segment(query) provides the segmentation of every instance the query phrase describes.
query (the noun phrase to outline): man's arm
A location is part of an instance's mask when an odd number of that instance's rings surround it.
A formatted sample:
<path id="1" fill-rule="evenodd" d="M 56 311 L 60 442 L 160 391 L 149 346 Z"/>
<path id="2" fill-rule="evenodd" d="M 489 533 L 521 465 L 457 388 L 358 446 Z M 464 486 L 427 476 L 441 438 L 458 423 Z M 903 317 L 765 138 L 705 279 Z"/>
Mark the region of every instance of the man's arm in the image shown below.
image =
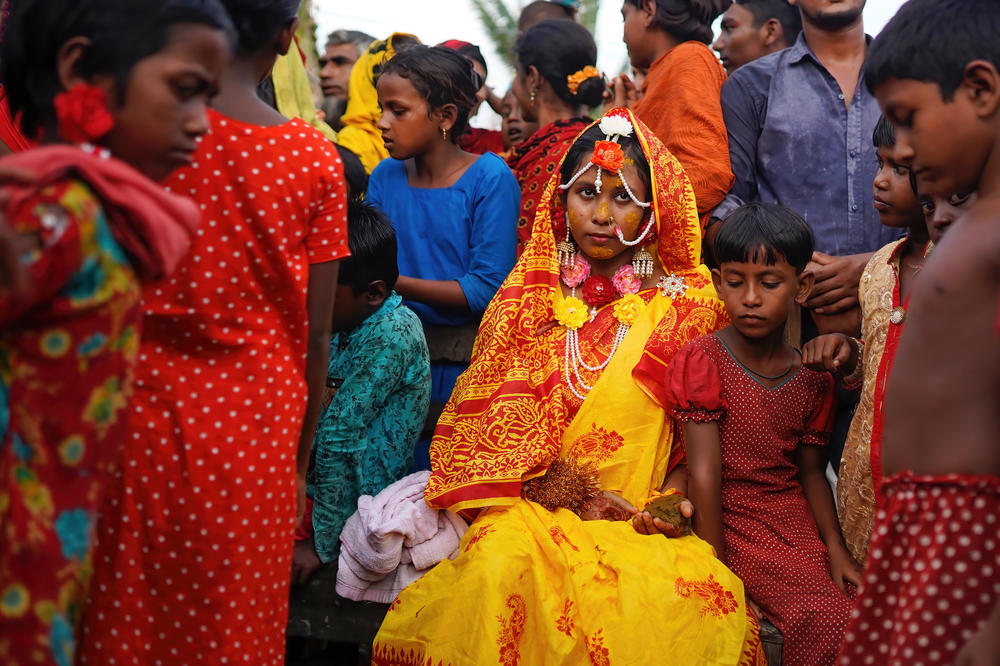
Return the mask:
<path id="1" fill-rule="evenodd" d="M 724 83 L 721 93 L 721 104 L 728 137 L 731 166 L 735 180 L 732 188 L 728 194 L 712 213 L 713 218 L 723 219 L 734 210 L 745 203 L 754 200 L 757 196 L 756 172 L 757 168 L 757 145 L 762 128 L 763 118 L 757 101 L 744 82 L 745 76 L 734 75 Z M 710 229 L 709 241 L 714 236 Z"/>

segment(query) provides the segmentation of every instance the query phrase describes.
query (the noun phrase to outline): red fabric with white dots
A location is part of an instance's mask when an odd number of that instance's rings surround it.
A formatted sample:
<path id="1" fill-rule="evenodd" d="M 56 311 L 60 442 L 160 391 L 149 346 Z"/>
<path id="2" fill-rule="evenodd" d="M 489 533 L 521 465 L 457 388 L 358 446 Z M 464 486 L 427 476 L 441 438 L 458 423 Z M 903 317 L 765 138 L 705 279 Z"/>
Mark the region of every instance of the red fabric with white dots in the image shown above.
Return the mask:
<path id="1" fill-rule="evenodd" d="M 99 524 L 94 579 L 81 642 L 81 664 L 283 664 L 295 503 L 295 458 L 307 393 L 304 375 L 307 325 L 306 296 L 309 265 L 347 256 L 345 187 L 339 158 L 331 143 L 298 119 L 273 127 L 251 126 L 211 113 L 213 131 L 204 138 L 193 164 L 172 176 L 170 189 L 193 197 L 204 213 L 192 251 L 169 282 L 146 289 L 140 357 L 124 459 Z"/>
<path id="2" fill-rule="evenodd" d="M 727 566 L 743 581 L 748 595 L 784 636 L 783 659 L 784 666 L 833 666 L 849 617 L 854 588 L 848 585 L 848 594 L 841 592 L 832 580 L 828 552 L 819 534 L 814 516 L 798 478 L 797 449 L 804 445 L 823 446 L 828 442 L 834 414 L 833 380 L 828 373 L 818 373 L 802 367 L 779 385 L 768 388 L 757 381 L 734 358 L 715 333 L 695 339 L 673 357 L 665 382 L 672 414 L 679 422 L 719 422 L 721 455 L 721 502 Z"/>
<path id="3" fill-rule="evenodd" d="M 961 648 L 989 617 L 1000 596 L 1000 477 L 952 475 L 929 477 L 902 473 L 883 483 L 864 580 L 838 661 L 841 666 L 875 665 L 882 666 L 913 666 L 952 665 Z"/>

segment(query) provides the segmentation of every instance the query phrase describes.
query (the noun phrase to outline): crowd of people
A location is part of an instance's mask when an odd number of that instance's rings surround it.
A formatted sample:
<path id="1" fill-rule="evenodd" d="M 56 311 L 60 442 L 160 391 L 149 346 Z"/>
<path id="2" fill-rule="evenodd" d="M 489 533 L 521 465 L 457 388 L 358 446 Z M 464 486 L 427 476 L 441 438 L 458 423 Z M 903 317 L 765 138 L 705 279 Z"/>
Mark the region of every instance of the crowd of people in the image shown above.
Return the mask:
<path id="1" fill-rule="evenodd" d="M 289 590 L 325 567 L 337 570 L 336 594 L 390 604 L 371 651 L 372 664 L 766 664 L 761 623 L 778 628 L 784 665 L 1000 664 L 1000 211 L 1000 6 L 992 0 L 908 0 L 875 40 L 864 33 L 864 0 L 622 0 L 629 71 L 605 77 L 574 0 L 535 0 L 520 12 L 511 88 L 494 92 L 481 48 L 457 37 L 432 47 L 404 31 L 378 38 L 351 29 L 332 32 L 312 73 L 297 42 L 299 0 L 4 0 L 0 31 L 0 629 L 2 664 L 285 664 Z M 484 102 L 502 117 L 500 131 L 470 125 Z"/>

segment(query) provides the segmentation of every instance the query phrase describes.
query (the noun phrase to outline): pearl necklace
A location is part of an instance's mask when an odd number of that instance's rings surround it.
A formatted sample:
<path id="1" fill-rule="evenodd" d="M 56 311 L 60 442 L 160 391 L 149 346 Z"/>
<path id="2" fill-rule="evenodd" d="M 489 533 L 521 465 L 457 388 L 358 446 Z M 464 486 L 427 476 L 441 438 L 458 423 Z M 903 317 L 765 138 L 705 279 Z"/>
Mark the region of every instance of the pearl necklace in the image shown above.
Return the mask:
<path id="1" fill-rule="evenodd" d="M 607 357 L 603 362 L 595 366 L 588 365 L 583 359 L 579 343 L 579 328 L 568 328 L 566 333 L 565 354 L 566 360 L 564 374 L 567 385 L 575 396 L 581 400 L 585 400 L 587 394 L 593 387 L 584 381 L 580 371 L 581 367 L 591 372 L 597 372 L 603 370 L 610 362 L 622 343 L 631 326 L 620 319 L 612 348 Z M 571 297 L 576 298 L 576 290 L 574 286 L 571 291 Z M 576 384 L 582 389 L 582 393 L 576 389 Z M 571 365 L 572 373 L 576 380 L 575 384 L 571 375 Z"/>

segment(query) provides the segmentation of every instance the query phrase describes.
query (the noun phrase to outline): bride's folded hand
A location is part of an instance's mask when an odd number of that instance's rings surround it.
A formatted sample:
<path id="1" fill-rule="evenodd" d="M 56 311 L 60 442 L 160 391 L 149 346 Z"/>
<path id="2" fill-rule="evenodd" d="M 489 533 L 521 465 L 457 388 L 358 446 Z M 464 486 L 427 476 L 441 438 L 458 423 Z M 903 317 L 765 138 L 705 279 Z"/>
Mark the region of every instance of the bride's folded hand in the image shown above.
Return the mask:
<path id="1" fill-rule="evenodd" d="M 601 491 L 598 495 L 586 503 L 580 513 L 580 517 L 584 520 L 607 520 L 616 521 L 627 520 L 633 517 L 638 511 L 633 505 L 623 498 L 609 491 Z"/>

